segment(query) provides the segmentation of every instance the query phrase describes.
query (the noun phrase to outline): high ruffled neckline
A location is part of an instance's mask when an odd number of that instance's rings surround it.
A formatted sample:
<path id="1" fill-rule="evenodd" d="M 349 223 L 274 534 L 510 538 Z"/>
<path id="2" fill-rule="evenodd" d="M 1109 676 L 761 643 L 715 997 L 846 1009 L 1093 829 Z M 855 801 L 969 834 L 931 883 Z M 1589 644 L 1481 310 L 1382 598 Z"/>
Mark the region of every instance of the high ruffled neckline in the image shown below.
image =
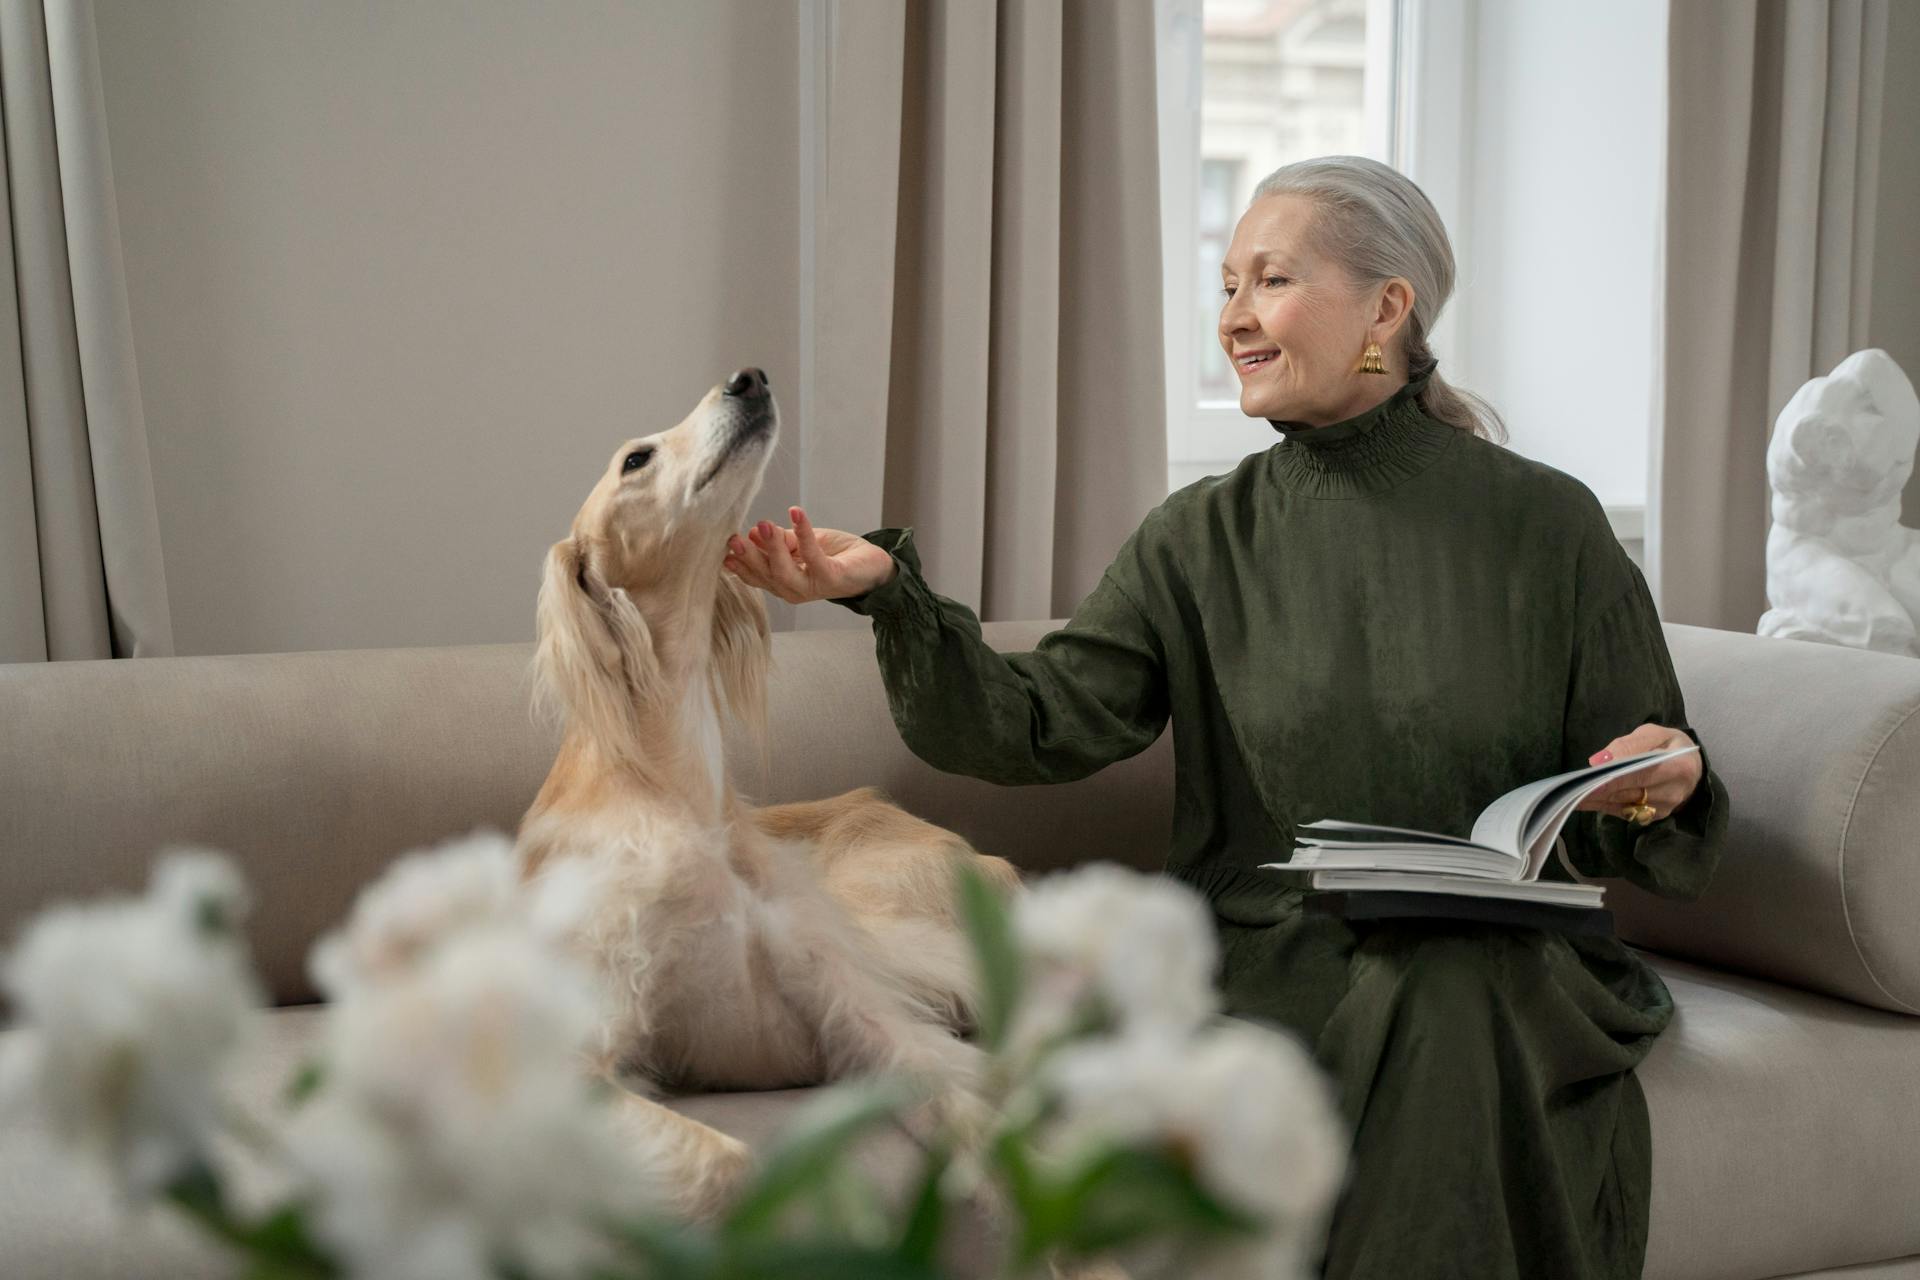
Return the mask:
<path id="1" fill-rule="evenodd" d="M 1430 381 L 1432 369 L 1408 381 L 1387 398 L 1356 415 L 1321 427 L 1288 420 L 1268 420 L 1283 440 L 1269 451 L 1274 478 L 1285 487 L 1316 497 L 1353 497 L 1385 491 L 1426 468 L 1459 431 L 1425 415 L 1417 398 Z"/>
<path id="2" fill-rule="evenodd" d="M 1320 447 L 1368 433 L 1378 428 L 1386 417 L 1413 402 L 1430 381 L 1432 369 L 1418 376 L 1411 378 L 1390 396 L 1367 410 L 1334 423 L 1318 426 L 1296 421 L 1269 419 L 1270 424 L 1284 440 Z"/>

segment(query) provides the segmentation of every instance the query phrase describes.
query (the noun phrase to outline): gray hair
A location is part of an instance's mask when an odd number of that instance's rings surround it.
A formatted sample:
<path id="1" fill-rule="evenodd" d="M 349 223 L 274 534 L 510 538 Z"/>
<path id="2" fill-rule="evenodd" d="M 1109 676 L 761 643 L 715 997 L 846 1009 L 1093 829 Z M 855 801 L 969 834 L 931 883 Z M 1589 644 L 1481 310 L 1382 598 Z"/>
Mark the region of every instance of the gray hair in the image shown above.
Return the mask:
<path id="1" fill-rule="evenodd" d="M 1430 201 L 1415 183 L 1385 163 L 1358 155 L 1330 155 L 1293 162 L 1273 172 L 1257 185 L 1250 204 L 1273 195 L 1296 195 L 1311 201 L 1316 210 L 1308 231 L 1314 251 L 1342 267 L 1361 291 L 1398 276 L 1412 285 L 1415 305 L 1401 332 L 1409 379 L 1430 375 L 1417 400 L 1431 418 L 1504 445 L 1508 434 L 1500 415 L 1481 397 L 1448 384 L 1439 375 L 1427 338 L 1454 286 L 1455 264 L 1446 228 Z"/>

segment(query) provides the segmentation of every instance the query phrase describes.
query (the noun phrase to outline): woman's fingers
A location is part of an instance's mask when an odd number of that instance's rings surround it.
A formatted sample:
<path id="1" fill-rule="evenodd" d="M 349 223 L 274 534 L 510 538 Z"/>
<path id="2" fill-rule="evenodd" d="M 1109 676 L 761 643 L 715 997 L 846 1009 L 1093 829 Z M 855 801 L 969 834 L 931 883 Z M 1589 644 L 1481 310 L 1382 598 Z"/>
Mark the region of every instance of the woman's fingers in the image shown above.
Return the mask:
<path id="1" fill-rule="evenodd" d="M 1664 764 L 1615 776 L 1609 780 L 1607 787 L 1602 794 L 1608 797 L 1635 796 L 1643 786 L 1650 790 L 1671 779 L 1675 776 L 1672 766 L 1673 761 Z"/>
<path id="2" fill-rule="evenodd" d="M 764 553 L 755 545 L 738 535 L 732 535 L 729 540 L 729 562 L 736 567 L 736 573 L 751 586 L 770 591 L 775 590 Z"/>
<path id="3" fill-rule="evenodd" d="M 1700 771 L 1698 756 L 1686 756 L 1613 777 L 1605 789 L 1581 802 L 1578 808 L 1620 815 L 1639 802 L 1654 808 L 1654 819 L 1665 817 L 1686 801 L 1699 781 Z M 1689 736 L 1684 732 L 1648 722 L 1615 740 L 1589 760 L 1601 764 L 1607 757 L 1620 758 L 1692 744 Z"/>
<path id="4" fill-rule="evenodd" d="M 803 590 L 796 593 L 793 576 L 782 572 L 783 562 L 791 564 L 791 555 L 782 550 L 776 550 L 766 531 L 766 521 L 751 527 L 744 538 L 738 534 L 729 535 L 724 566 L 749 585 L 767 591 L 790 603 L 800 603 L 811 597 Z"/>
<path id="5" fill-rule="evenodd" d="M 791 603 L 800 603 L 816 597 L 802 566 L 796 559 L 783 531 L 769 521 L 760 521 L 755 530 L 757 544 L 769 566 L 769 575 L 777 585 L 776 591 Z"/>
<path id="6" fill-rule="evenodd" d="M 1578 809 L 1620 816 L 1641 800 L 1641 788 L 1636 786 L 1624 791 L 1597 793 L 1580 802 Z M 1667 785 L 1647 786 L 1645 803 L 1654 809 L 1656 818 L 1666 816 L 1686 798 L 1679 788 Z"/>
<path id="7" fill-rule="evenodd" d="M 1618 759 L 1659 749 L 1667 743 L 1672 731 L 1650 723 L 1641 725 L 1630 732 L 1615 739 L 1604 748 L 1590 757 L 1590 763 L 1603 763 L 1607 757 Z"/>
<path id="8" fill-rule="evenodd" d="M 821 547 L 815 530 L 803 509 L 797 506 L 789 508 L 789 516 L 794 522 L 793 530 L 800 559 L 814 574 L 824 576 L 828 558 Z"/>
<path id="9" fill-rule="evenodd" d="M 846 585 L 843 567 L 835 562 L 832 553 L 827 551 L 803 509 L 793 506 L 788 513 L 794 521 L 796 553 L 820 598 L 842 594 Z"/>
<path id="10" fill-rule="evenodd" d="M 789 530 L 764 520 L 755 522 L 743 535 L 731 535 L 728 542 L 728 568 L 737 563 L 743 580 L 769 591 L 795 604 L 848 593 L 848 565 L 836 557 L 848 542 L 861 543 L 836 530 L 817 530 L 801 507 L 794 506 L 787 511 L 794 524 Z"/>

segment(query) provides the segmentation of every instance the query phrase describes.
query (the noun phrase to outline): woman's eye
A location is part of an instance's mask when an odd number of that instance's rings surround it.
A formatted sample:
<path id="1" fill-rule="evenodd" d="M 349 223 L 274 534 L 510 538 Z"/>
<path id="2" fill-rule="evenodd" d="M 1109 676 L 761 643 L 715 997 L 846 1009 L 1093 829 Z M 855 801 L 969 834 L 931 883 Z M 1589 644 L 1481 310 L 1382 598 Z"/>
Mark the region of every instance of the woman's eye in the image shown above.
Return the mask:
<path id="1" fill-rule="evenodd" d="M 635 471 L 645 466 L 653 455 L 654 451 L 651 447 L 636 450 L 625 457 L 623 465 L 623 472 Z"/>
<path id="2" fill-rule="evenodd" d="M 1271 287 L 1275 287 L 1288 281 L 1285 277 L 1271 276 L 1264 278 L 1263 283 Z M 1234 296 L 1235 290 L 1233 286 L 1222 287 L 1221 294 L 1223 298 L 1230 299 Z"/>

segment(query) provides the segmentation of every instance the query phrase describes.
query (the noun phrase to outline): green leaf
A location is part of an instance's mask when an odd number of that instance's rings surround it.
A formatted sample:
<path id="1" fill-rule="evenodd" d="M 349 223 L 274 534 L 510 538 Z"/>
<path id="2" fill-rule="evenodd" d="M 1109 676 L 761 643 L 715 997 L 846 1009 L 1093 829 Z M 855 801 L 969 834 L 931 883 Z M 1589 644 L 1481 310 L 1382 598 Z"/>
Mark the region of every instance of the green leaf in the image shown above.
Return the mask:
<path id="1" fill-rule="evenodd" d="M 234 1215 L 227 1205 L 216 1173 L 203 1162 L 198 1162 L 167 1185 L 164 1194 L 212 1235 L 246 1252 L 252 1265 L 249 1274 L 264 1280 L 330 1280 L 339 1273 L 334 1263 L 310 1238 L 305 1223 L 306 1205 L 296 1202 L 284 1205 L 262 1220 L 251 1223 Z"/>
<path id="2" fill-rule="evenodd" d="M 336 1269 L 325 1253 L 311 1238 L 306 1219 L 307 1204 L 289 1202 L 249 1229 L 250 1242 L 257 1255 L 271 1257 L 288 1266 L 302 1266 L 309 1268 L 301 1274 L 335 1275 Z"/>
<path id="3" fill-rule="evenodd" d="M 1186 1163 L 1164 1149 L 1121 1147 L 1110 1150 L 1088 1162 L 1064 1189 L 1060 1208 L 1064 1227 L 1055 1241 L 1078 1254 L 1100 1253 L 1144 1237 L 1220 1237 L 1258 1232 L 1263 1226 L 1260 1220 L 1220 1201 L 1202 1186 Z"/>
<path id="4" fill-rule="evenodd" d="M 664 1219 L 644 1218 L 624 1221 L 603 1221 L 602 1226 L 608 1233 L 646 1261 L 648 1280 L 703 1280 L 721 1274 L 718 1268 L 719 1249 L 706 1228 Z"/>
<path id="5" fill-rule="evenodd" d="M 899 1239 L 896 1254 L 901 1260 L 929 1267 L 933 1266 L 946 1209 L 942 1185 L 951 1163 L 951 1152 L 943 1143 L 929 1151 L 921 1180 Z"/>
<path id="6" fill-rule="evenodd" d="M 325 1072 L 320 1059 L 310 1059 L 301 1064 L 283 1092 L 283 1102 L 289 1109 L 301 1107 L 324 1083 Z"/>
<path id="7" fill-rule="evenodd" d="M 1018 1258 L 1023 1263 L 1034 1263 L 1067 1232 L 1071 1210 L 1069 1189 L 1061 1179 L 1053 1178 L 1032 1159 L 1026 1130 L 1015 1129 L 1002 1132 L 992 1146 L 993 1163 L 1005 1183 L 1018 1224 Z"/>
<path id="8" fill-rule="evenodd" d="M 988 881 L 972 866 L 962 863 L 957 874 L 957 889 L 964 923 L 975 954 L 981 985 L 980 1040 L 989 1051 L 998 1051 L 1003 1044 L 1020 996 L 1023 980 L 1021 960 L 1014 938 L 1010 914 Z"/>
<path id="9" fill-rule="evenodd" d="M 835 1242 L 783 1241 L 759 1241 L 730 1253 L 723 1274 L 730 1280 L 946 1280 L 934 1266 L 883 1252 Z"/>
<path id="10" fill-rule="evenodd" d="M 888 1212 L 871 1182 L 856 1168 L 851 1160 L 842 1160 L 827 1167 L 819 1184 L 816 1200 L 820 1205 L 821 1221 L 836 1237 L 869 1246 L 876 1246 L 892 1238 L 894 1231 Z"/>
<path id="11" fill-rule="evenodd" d="M 211 937 L 226 937 L 235 933 L 234 922 L 229 918 L 224 901 L 218 895 L 209 895 L 198 899 L 194 905 L 195 927 L 198 932 Z"/>
<path id="12" fill-rule="evenodd" d="M 1024 1130 L 1012 1129 L 1000 1133 L 991 1150 L 995 1163 L 1006 1179 L 1017 1204 L 1023 1204 L 1041 1197 L 1045 1191 L 1042 1180 L 1028 1154 L 1028 1141 Z"/>
<path id="13" fill-rule="evenodd" d="M 912 1094 L 901 1082 L 880 1080 L 829 1087 L 799 1109 L 796 1116 L 724 1220 L 721 1231 L 723 1239 L 743 1239 L 769 1230 L 779 1213 L 796 1195 L 814 1185 L 863 1133 L 894 1117 L 912 1101 Z"/>
<path id="14" fill-rule="evenodd" d="M 254 1257 L 243 1274 L 245 1280 L 310 1280 L 320 1274 L 333 1275 L 333 1272 L 320 1273 L 301 1265 L 289 1265 L 273 1258 Z"/>

